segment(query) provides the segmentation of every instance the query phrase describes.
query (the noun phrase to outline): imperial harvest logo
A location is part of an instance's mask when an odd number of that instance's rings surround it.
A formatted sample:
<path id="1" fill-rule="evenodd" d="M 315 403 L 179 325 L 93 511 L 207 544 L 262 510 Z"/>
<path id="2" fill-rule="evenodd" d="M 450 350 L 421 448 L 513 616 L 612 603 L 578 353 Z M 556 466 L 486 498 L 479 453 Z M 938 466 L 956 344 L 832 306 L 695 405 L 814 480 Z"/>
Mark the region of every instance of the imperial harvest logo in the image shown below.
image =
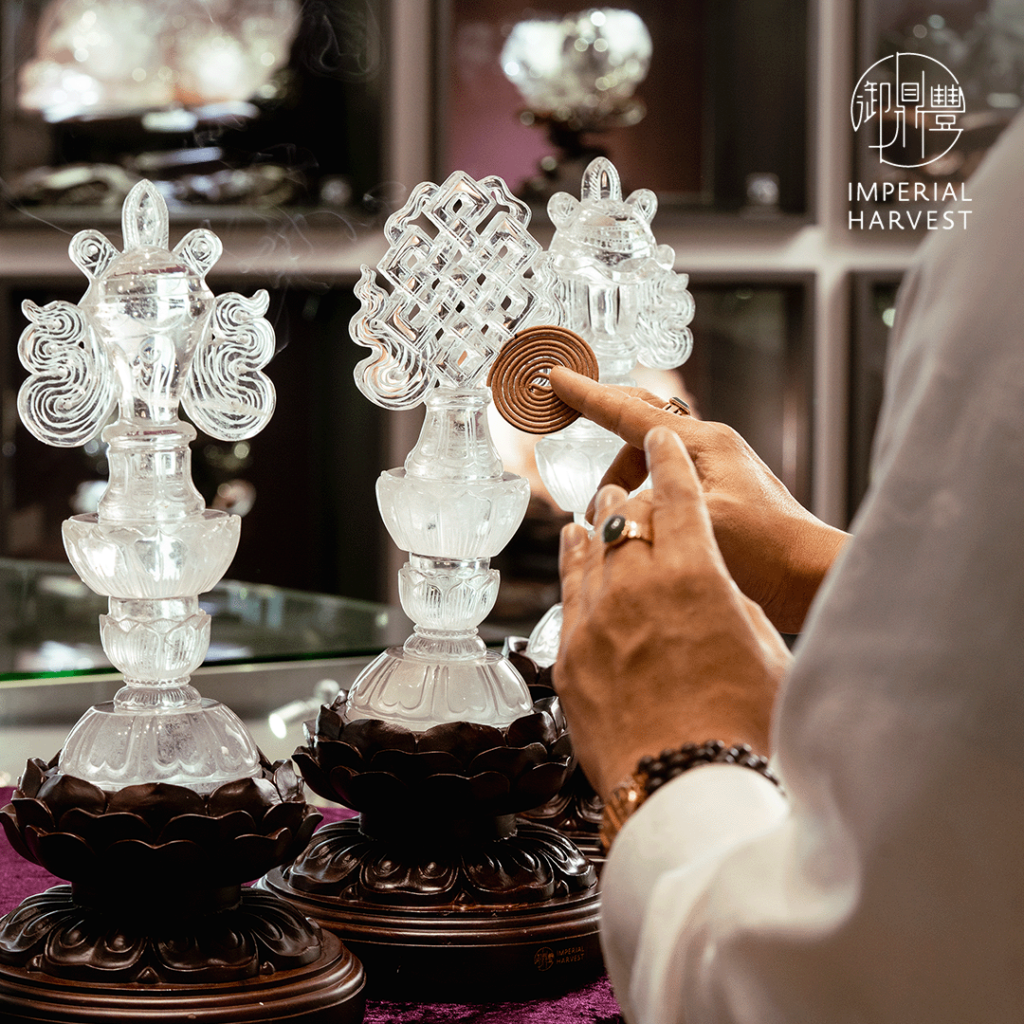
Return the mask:
<path id="1" fill-rule="evenodd" d="M 944 156 L 955 144 L 962 130 L 956 127 L 956 116 L 965 112 L 963 90 L 953 73 L 938 60 L 917 53 L 898 53 L 875 62 L 862 76 L 854 90 L 850 111 L 854 132 L 868 126 L 876 140 L 869 145 L 878 151 L 880 161 L 895 167 L 912 168 L 925 166 Z"/>
<path id="2" fill-rule="evenodd" d="M 911 172 L 940 160 L 954 147 L 961 134 L 956 118 L 965 112 L 964 92 L 955 75 L 942 62 L 922 54 L 900 52 L 876 61 L 859 78 L 850 101 L 850 118 L 854 133 L 865 133 L 869 147 L 882 165 Z M 873 209 L 867 222 L 865 212 L 849 212 L 849 227 L 889 230 L 948 229 L 958 226 L 958 217 L 966 229 L 969 210 L 925 209 L 921 204 L 939 204 L 954 200 L 969 202 L 962 184 L 923 180 L 913 173 L 900 177 L 898 171 L 878 176 L 882 179 L 867 185 L 850 182 L 847 199 L 872 204 L 890 204 L 886 210 Z"/>

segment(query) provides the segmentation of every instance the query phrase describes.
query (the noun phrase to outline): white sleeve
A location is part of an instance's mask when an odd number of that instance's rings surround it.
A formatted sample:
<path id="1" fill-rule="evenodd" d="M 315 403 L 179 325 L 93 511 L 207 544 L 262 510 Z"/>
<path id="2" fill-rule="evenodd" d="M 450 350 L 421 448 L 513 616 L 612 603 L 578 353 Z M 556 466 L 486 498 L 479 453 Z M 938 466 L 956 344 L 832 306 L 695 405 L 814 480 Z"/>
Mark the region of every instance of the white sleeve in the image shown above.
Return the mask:
<path id="1" fill-rule="evenodd" d="M 778 825 L 787 814 L 788 804 L 776 785 L 749 769 L 728 765 L 709 765 L 689 771 L 659 789 L 627 820 L 614 843 L 602 874 L 602 937 L 605 962 L 620 1004 L 628 1020 L 678 1021 L 679 988 L 663 981 L 674 976 L 675 949 L 662 937 L 683 934 L 687 920 L 719 864 L 730 851 Z M 642 969 L 635 969 L 634 957 L 642 948 L 645 960 Z M 647 941 L 641 941 L 641 929 L 648 932 Z"/>
<path id="2" fill-rule="evenodd" d="M 869 491 L 847 547 L 816 600 L 779 703 L 775 727 L 777 769 L 787 793 L 788 807 L 756 773 L 738 767 L 706 766 L 686 773 L 656 793 L 623 827 L 603 875 L 602 939 L 616 992 L 632 1024 L 1020 1024 L 1024 1019 L 1024 208 L 1024 114 L 1006 130 L 990 157 L 967 184 L 967 229 L 934 231 L 901 294 Z"/>

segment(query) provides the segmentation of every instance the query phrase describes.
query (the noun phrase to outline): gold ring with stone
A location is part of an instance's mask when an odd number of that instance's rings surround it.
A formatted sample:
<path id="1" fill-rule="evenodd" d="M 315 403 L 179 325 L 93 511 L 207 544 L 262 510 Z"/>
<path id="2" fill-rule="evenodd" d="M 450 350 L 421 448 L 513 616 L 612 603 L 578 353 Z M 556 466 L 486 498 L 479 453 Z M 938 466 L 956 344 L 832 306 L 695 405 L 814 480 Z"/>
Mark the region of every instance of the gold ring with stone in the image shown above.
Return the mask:
<path id="1" fill-rule="evenodd" d="M 607 548 L 611 548 L 633 539 L 640 540 L 648 544 L 653 544 L 653 537 L 650 529 L 635 521 L 631 520 L 620 514 L 615 514 L 606 519 L 600 529 L 600 536 Z"/>
<path id="2" fill-rule="evenodd" d="M 662 407 L 663 410 L 679 416 L 691 415 L 689 404 L 681 398 L 675 397 L 671 397 Z"/>

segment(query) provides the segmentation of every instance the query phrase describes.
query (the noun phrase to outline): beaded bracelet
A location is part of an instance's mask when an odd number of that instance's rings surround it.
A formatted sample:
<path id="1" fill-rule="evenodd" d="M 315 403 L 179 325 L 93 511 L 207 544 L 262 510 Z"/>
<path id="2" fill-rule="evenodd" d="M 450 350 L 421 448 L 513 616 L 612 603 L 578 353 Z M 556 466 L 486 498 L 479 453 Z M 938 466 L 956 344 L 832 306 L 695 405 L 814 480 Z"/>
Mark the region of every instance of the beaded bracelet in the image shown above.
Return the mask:
<path id="1" fill-rule="evenodd" d="M 719 740 L 711 740 L 700 744 L 687 744 L 677 748 L 664 750 L 657 758 L 647 754 L 641 758 L 633 775 L 615 788 L 605 804 L 600 829 L 601 842 L 606 854 L 618 832 L 628 817 L 656 790 L 689 769 L 706 764 L 721 763 L 734 764 L 754 770 L 778 786 L 780 782 L 769 767 L 767 758 L 757 754 L 746 744 L 730 746 Z"/>

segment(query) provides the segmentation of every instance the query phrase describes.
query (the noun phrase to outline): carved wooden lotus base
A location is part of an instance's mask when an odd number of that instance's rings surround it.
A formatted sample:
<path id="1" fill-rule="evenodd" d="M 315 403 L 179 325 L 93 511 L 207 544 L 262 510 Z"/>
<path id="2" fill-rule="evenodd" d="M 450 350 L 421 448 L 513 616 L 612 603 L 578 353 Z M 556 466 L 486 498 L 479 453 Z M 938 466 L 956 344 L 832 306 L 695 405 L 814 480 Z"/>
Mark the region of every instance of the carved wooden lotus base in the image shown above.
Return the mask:
<path id="1" fill-rule="evenodd" d="M 183 923 L 163 922 L 144 929 L 117 921 L 107 911 L 78 903 L 71 886 L 59 886 L 29 898 L 0 922 L 0 1017 L 6 1022 L 197 1021 L 213 1024 L 252 1021 L 287 1021 L 291 1024 L 356 1024 L 363 1019 L 365 977 L 360 963 L 335 937 L 304 918 L 296 909 L 268 893 L 243 890 L 236 906 Z M 146 892 L 136 892 L 136 903 L 145 904 Z"/>
<path id="2" fill-rule="evenodd" d="M 31 897 L 0 920 L 0 1019 L 4 1021 L 90 1022 L 191 1020 L 215 1024 L 239 1021 L 342 1022 L 361 1022 L 365 1003 L 363 966 L 339 941 L 277 896 L 244 888 L 242 883 L 300 853 L 322 816 L 304 801 L 301 783 L 287 763 L 263 764 L 259 777 L 228 782 L 204 797 L 184 787 L 143 783 L 111 793 L 59 771 L 56 757 L 48 764 L 31 759 L 10 804 L 0 810 L 0 823 L 17 852 L 71 883 Z"/>
<path id="3" fill-rule="evenodd" d="M 287 898 L 300 912 L 340 935 L 366 966 L 369 998 L 464 1001 L 529 998 L 569 990 L 598 976 L 604 970 L 598 938 L 599 900 L 594 869 L 574 845 L 554 829 L 510 817 L 451 828 L 442 822 L 432 836 L 409 834 L 406 839 L 375 839 L 364 834 L 357 819 L 330 825 L 318 832 L 307 850 L 293 865 L 270 872 L 258 885 Z M 462 835 L 459 843 L 444 842 L 456 830 Z"/>
<path id="4" fill-rule="evenodd" d="M 573 768 L 572 749 L 557 697 L 549 692 L 529 713 L 501 729 L 460 720 L 418 732 L 373 718 L 346 722 L 345 694 L 320 711 L 314 726 L 306 725 L 307 743 L 292 755 L 307 783 L 317 794 L 360 811 L 360 818 L 324 827 L 291 866 L 272 871 L 259 885 L 288 898 L 307 915 L 341 936 L 365 962 L 371 997 L 469 1001 L 518 998 L 566 990 L 604 970 L 598 940 L 599 902 L 595 869 L 566 834 L 517 815 L 556 799 Z"/>
<path id="5" fill-rule="evenodd" d="M 599 834 L 604 803 L 593 789 L 581 768 L 575 766 L 565 780 L 558 794 L 546 803 L 522 813 L 528 819 L 548 825 L 563 833 L 579 847 L 600 873 L 605 857 Z M 523 677 L 535 702 L 551 698 L 555 693 L 552 681 L 552 666 L 541 666 L 527 654 L 527 638 L 510 636 L 506 638 L 503 652 Z"/>

